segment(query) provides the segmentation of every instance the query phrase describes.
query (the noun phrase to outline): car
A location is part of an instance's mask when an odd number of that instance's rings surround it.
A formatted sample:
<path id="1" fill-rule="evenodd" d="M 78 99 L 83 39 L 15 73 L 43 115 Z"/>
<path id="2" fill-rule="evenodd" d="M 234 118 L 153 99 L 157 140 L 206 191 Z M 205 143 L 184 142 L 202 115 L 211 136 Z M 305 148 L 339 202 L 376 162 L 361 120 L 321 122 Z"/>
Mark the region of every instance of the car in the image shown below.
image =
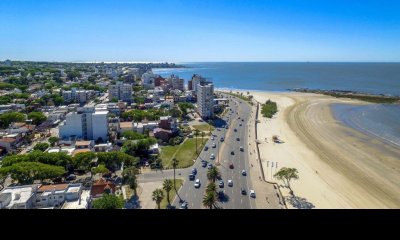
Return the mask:
<path id="1" fill-rule="evenodd" d="M 188 203 L 187 202 L 183 202 L 180 207 L 180 209 L 188 209 Z"/>
<path id="2" fill-rule="evenodd" d="M 240 141 L 240 138 L 236 138 L 237 141 Z"/>
<path id="3" fill-rule="evenodd" d="M 241 174 L 244 176 L 248 175 L 246 174 L 248 173 L 244 170 L 242 170 Z"/>
<path id="4" fill-rule="evenodd" d="M 150 167 L 149 162 L 145 162 L 145 167 L 149 167 L 149 165 Z"/>
<path id="5" fill-rule="evenodd" d="M 76 175 L 72 174 L 68 175 L 65 179 L 67 181 L 71 181 L 76 180 Z"/>
<path id="6" fill-rule="evenodd" d="M 241 189 L 241 193 L 242 195 L 246 195 L 247 193 L 246 189 L 242 187 Z"/>
<path id="7" fill-rule="evenodd" d="M 210 162 L 207 167 L 209 168 L 207 169 L 211 169 L 213 166 Z"/>
<path id="8" fill-rule="evenodd" d="M 233 180 L 228 180 L 228 185 L 229 187 L 233 187 Z"/>
<path id="9" fill-rule="evenodd" d="M 211 154 L 210 159 L 213 160 L 215 159 L 215 155 L 213 154 Z"/>
<path id="10" fill-rule="evenodd" d="M 240 148 L 241 149 L 239 150 L 243 152 L 244 151 L 244 147 L 242 145 Z"/>
<path id="11" fill-rule="evenodd" d="M 229 126 L 226 126 L 225 129 L 229 129 Z M 228 119 L 228 121 L 229 121 L 229 120 Z"/>
<path id="12" fill-rule="evenodd" d="M 209 147 L 207 146 L 205 146 L 204 151 L 208 151 Z"/>
<path id="13" fill-rule="evenodd" d="M 193 174 L 189 174 L 189 179 L 190 181 L 194 181 L 195 177 L 195 175 Z"/>
<path id="14" fill-rule="evenodd" d="M 212 141 L 215 140 L 214 136 L 212 136 L 211 139 Z"/>
<path id="15" fill-rule="evenodd" d="M 256 198 L 256 192 L 254 190 L 250 190 L 250 197 L 255 198 Z"/>
<path id="16" fill-rule="evenodd" d="M 196 188 L 200 188 L 201 185 L 200 180 L 201 179 L 196 179 L 194 186 Z"/>
<path id="17" fill-rule="evenodd" d="M 242 119 L 240 118 L 242 117 L 238 117 L 238 120 Z"/>
<path id="18" fill-rule="evenodd" d="M 216 144 L 214 142 L 212 145 L 212 148 L 216 148 Z"/>
<path id="19" fill-rule="evenodd" d="M 219 181 L 219 187 L 222 188 L 224 187 L 224 182 L 223 181 Z"/>
<path id="20" fill-rule="evenodd" d="M 224 137 L 221 137 L 220 141 L 223 142 L 224 142 Z"/>
<path id="21" fill-rule="evenodd" d="M 235 127 L 234 132 L 237 132 L 237 129 Z"/>
<path id="22" fill-rule="evenodd" d="M 207 162 L 205 161 L 202 162 L 202 167 L 206 167 L 207 166 Z"/>
<path id="23" fill-rule="evenodd" d="M 234 155 L 235 154 L 234 151 L 231 151 L 231 155 Z"/>
<path id="24" fill-rule="evenodd" d="M 242 119 L 242 122 L 244 122 L 244 119 Z"/>
<path id="25" fill-rule="evenodd" d="M 192 169 L 192 174 L 196 175 L 197 173 L 197 169 L 195 168 Z"/>
<path id="26" fill-rule="evenodd" d="M 233 163 L 230 163 L 229 167 L 230 169 L 234 169 L 234 167 Z"/>

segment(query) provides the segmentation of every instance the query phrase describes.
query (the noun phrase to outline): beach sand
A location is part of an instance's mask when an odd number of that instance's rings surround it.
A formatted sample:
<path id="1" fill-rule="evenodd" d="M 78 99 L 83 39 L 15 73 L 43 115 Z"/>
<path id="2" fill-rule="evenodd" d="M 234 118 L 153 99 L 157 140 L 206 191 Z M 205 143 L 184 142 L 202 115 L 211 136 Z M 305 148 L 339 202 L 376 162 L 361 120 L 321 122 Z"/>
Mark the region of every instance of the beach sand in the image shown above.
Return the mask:
<path id="1" fill-rule="evenodd" d="M 289 198 L 290 194 L 286 188 L 282 188 L 283 195 L 287 197 L 288 208 L 400 208 L 400 149 L 388 145 L 376 139 L 371 138 L 359 132 L 344 126 L 333 118 L 329 104 L 336 103 L 366 104 L 355 100 L 345 100 L 316 94 L 298 93 L 251 92 L 257 101 L 264 102 L 269 99 L 278 103 L 279 113 L 272 119 L 265 119 L 260 115 L 261 122 L 258 126 L 258 138 L 262 143 L 260 147 L 261 156 L 266 179 L 281 183 L 271 176 L 282 167 L 292 167 L 298 169 L 300 178 L 290 183 L 296 198 Z M 272 135 L 279 135 L 284 144 L 273 143 Z M 273 161 L 274 168 L 270 167 Z"/>

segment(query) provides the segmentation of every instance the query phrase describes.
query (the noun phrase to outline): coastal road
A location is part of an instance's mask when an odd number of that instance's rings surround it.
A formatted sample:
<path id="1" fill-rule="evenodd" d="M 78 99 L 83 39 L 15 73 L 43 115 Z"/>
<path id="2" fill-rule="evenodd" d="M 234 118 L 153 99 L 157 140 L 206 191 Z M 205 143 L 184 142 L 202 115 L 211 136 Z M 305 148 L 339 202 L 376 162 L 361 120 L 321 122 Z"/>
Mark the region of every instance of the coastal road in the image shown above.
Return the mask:
<path id="1" fill-rule="evenodd" d="M 208 151 L 203 150 L 193 167 L 198 170 L 196 179 L 200 179 L 201 184 L 200 188 L 194 188 L 194 181 L 189 181 L 188 176 L 191 171 L 182 171 L 182 175 L 186 180 L 173 203 L 176 208 L 180 206 L 179 202 L 180 198 L 188 203 L 189 208 L 194 209 L 200 209 L 204 208 L 202 204 L 203 197 L 205 193 L 205 189 L 208 183 L 207 174 L 208 169 L 201 166 L 202 160 L 215 165 L 219 162 L 219 167 L 225 187 L 217 190 L 223 190 L 225 194 L 225 198 L 222 202 L 218 202 L 218 206 L 227 209 L 246 209 L 255 208 L 254 200 L 247 195 L 242 195 L 241 190 L 242 186 L 248 193 L 252 188 L 251 184 L 248 180 L 249 176 L 242 176 L 241 170 L 245 170 L 249 174 L 247 147 L 247 139 L 246 135 L 248 131 L 247 126 L 249 119 L 251 109 L 249 105 L 241 101 L 242 100 L 230 100 L 229 107 L 234 111 L 230 116 L 230 111 L 221 119 L 216 121 L 216 129 L 213 133 L 214 139 L 210 138 L 206 145 L 209 147 Z M 227 180 L 233 180 L 233 187 L 228 187 Z M 229 163 L 233 163 L 234 169 L 229 168 Z M 216 143 L 217 147 L 212 149 L 212 143 Z M 215 160 L 210 159 L 211 154 L 215 155 Z M 242 145 L 244 148 L 244 153 L 239 150 Z M 225 138 L 224 142 L 220 141 L 221 137 Z M 224 128 L 225 124 L 229 126 L 229 129 Z M 233 150 L 234 155 L 230 154 Z M 237 128 L 237 132 L 233 131 Z"/>

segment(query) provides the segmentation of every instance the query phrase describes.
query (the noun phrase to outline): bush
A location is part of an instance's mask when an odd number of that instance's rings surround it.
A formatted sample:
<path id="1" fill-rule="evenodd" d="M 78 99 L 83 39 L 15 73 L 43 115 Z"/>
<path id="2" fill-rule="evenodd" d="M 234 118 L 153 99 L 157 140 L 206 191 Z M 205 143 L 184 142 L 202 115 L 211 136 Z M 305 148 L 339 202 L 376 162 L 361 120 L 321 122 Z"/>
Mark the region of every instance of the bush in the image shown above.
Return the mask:
<path id="1" fill-rule="evenodd" d="M 268 118 L 272 118 L 278 111 L 276 102 L 273 102 L 269 100 L 264 104 L 262 106 L 262 110 L 261 112 L 264 117 Z"/>

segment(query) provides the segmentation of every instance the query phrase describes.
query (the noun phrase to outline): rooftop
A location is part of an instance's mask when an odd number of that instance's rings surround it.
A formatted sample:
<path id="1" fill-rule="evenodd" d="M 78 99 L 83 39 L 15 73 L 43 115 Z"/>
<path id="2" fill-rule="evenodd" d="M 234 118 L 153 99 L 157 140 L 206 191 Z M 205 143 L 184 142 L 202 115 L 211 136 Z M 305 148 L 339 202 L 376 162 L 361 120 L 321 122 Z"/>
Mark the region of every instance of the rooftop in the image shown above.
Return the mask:
<path id="1" fill-rule="evenodd" d="M 62 209 L 86 209 L 88 204 L 88 200 L 90 196 L 90 190 L 82 190 L 80 198 L 80 202 L 79 200 L 73 201 L 65 201 L 64 205 L 63 205 Z"/>
<path id="2" fill-rule="evenodd" d="M 0 142 L 5 142 L 12 143 L 16 141 L 17 140 L 13 138 L 9 138 L 5 137 L 6 138 L 2 138 L 1 137 Z"/>
<path id="3" fill-rule="evenodd" d="M 133 124 L 132 126 L 132 122 L 120 122 L 120 128 L 132 128 Z"/>
<path id="4" fill-rule="evenodd" d="M 22 186 L 10 187 L 5 189 L 0 193 L 3 194 L 11 193 L 12 197 L 11 201 L 8 206 L 12 207 L 15 204 L 23 203 L 27 202 L 32 195 L 36 186 L 37 185 L 24 185 L 26 186 Z"/>
<path id="5" fill-rule="evenodd" d="M 76 141 L 75 146 L 86 146 L 90 145 L 91 142 L 89 141 Z"/>
<path id="6" fill-rule="evenodd" d="M 53 191 L 53 190 L 58 191 L 66 191 L 64 190 L 68 189 L 69 184 L 55 184 L 50 185 L 43 185 L 39 187 L 38 192 L 42 192 Z"/>

